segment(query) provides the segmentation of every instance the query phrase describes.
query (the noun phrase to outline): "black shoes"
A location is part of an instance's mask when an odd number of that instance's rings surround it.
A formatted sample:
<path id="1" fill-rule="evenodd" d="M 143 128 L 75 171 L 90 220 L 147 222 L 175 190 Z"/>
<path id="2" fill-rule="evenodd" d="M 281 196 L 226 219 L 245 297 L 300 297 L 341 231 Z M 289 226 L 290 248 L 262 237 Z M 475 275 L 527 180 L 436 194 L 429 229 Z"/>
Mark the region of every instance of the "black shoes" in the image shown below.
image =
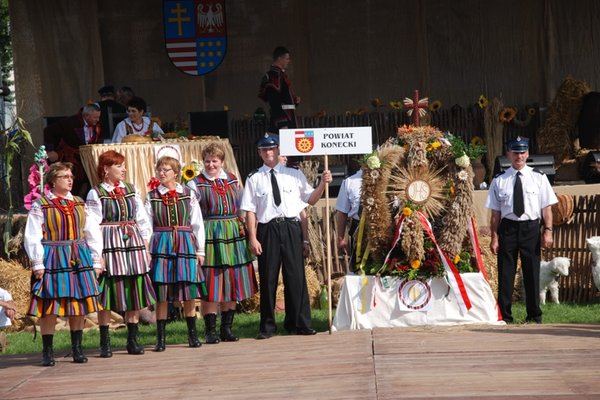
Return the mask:
<path id="1" fill-rule="evenodd" d="M 307 335 L 307 336 L 311 335 L 315 335 L 317 332 L 317 331 L 311 328 L 307 328 L 303 329 L 300 329 L 296 331 L 296 334 L 299 335 Z"/>
<path id="2" fill-rule="evenodd" d="M 166 320 L 157 320 L 157 341 L 155 346 L 154 349 L 155 352 L 160 352 L 165 351 L 166 344 L 165 343 L 165 338 Z"/>
<path id="3" fill-rule="evenodd" d="M 107 325 L 105 326 L 100 326 L 100 357 L 104 358 L 108 358 L 112 357 L 112 353 L 110 339 L 109 326 Z"/>
<path id="4" fill-rule="evenodd" d="M 126 347 L 128 354 L 140 355 L 145 353 L 144 347 L 139 343 L 138 331 L 139 333 L 138 324 L 136 323 L 127 323 L 128 334 L 127 343 Z"/>
<path id="5" fill-rule="evenodd" d="M 261 332 L 260 331 L 256 338 L 258 340 L 268 339 L 272 337 L 273 335 L 269 333 Z"/>
<path id="6" fill-rule="evenodd" d="M 55 362 L 53 352 L 53 335 L 42 335 L 43 345 L 43 351 L 42 366 L 54 366 Z"/>

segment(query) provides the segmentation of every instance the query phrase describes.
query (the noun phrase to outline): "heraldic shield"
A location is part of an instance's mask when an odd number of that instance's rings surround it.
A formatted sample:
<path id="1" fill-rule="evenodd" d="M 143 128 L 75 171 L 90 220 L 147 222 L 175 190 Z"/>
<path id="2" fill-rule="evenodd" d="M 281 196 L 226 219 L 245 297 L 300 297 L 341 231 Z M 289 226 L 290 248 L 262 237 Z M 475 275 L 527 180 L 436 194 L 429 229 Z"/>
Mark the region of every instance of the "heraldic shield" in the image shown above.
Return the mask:
<path id="1" fill-rule="evenodd" d="M 173 64 L 184 73 L 191 75 L 204 75 L 216 69 L 224 59 L 227 48 L 227 38 L 225 4 L 225 0 L 194 0 L 182 1 L 164 0 L 163 5 L 165 44 L 168 55 Z"/>

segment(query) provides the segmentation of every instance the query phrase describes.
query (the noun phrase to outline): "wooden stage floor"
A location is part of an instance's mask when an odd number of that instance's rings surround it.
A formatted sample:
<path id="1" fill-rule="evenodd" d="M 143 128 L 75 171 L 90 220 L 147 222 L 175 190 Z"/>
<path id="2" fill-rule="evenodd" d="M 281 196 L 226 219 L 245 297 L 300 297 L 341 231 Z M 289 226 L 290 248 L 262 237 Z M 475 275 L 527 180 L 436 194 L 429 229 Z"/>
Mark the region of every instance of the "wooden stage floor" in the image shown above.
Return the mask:
<path id="1" fill-rule="evenodd" d="M 263 340 L 245 339 L 237 343 L 224 343 L 193 349 L 183 345 L 171 346 L 163 353 L 148 352 L 142 356 L 131 356 L 119 349 L 111 359 L 99 359 L 96 353 L 88 353 L 89 363 L 81 365 L 73 364 L 70 359 L 57 354 L 57 366 L 50 368 L 39 367 L 40 354 L 0 357 L 0 399 L 193 399 L 510 399 L 600 399 L 600 325 L 513 325 L 509 326 L 476 326 L 397 328 L 321 333 L 313 337 L 284 336 Z"/>

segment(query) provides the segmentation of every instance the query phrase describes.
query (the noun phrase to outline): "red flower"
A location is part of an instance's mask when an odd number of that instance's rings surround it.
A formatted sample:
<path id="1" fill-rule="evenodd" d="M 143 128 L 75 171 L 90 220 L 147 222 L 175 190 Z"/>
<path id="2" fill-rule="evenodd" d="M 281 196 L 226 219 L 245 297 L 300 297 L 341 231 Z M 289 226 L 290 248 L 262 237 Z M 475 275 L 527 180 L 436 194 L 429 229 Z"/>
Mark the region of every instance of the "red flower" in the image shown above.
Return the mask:
<path id="1" fill-rule="evenodd" d="M 160 184 L 160 181 L 155 177 L 153 177 L 148 181 L 147 186 L 149 190 L 153 190 L 157 188 Z"/>

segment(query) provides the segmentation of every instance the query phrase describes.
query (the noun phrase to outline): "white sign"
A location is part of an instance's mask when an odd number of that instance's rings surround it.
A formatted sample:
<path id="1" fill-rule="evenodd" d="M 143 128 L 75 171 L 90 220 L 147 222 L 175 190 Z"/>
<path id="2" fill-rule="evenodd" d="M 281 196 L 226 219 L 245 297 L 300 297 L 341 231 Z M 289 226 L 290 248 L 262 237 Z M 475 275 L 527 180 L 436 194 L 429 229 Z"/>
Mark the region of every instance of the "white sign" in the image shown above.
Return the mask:
<path id="1" fill-rule="evenodd" d="M 336 127 L 334 128 L 310 128 L 280 129 L 279 133 L 280 147 L 280 154 L 287 156 L 334 155 L 347 154 L 366 154 L 372 152 L 372 127 Z"/>

